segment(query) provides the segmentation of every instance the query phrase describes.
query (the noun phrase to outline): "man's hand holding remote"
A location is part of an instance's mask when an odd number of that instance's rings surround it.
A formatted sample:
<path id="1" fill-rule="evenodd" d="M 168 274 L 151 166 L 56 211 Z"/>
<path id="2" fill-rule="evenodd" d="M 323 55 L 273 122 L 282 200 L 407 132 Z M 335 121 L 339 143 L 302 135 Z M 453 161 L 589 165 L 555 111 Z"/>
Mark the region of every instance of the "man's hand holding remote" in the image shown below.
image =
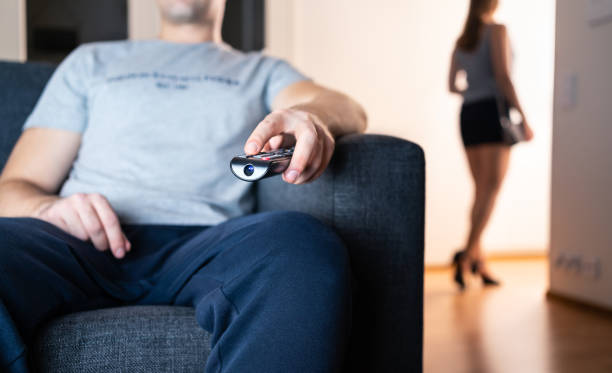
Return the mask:
<path id="1" fill-rule="evenodd" d="M 347 96 L 320 86 L 310 81 L 305 81 L 294 84 L 280 93 L 273 103 L 273 111 L 261 122 L 257 126 L 245 144 L 244 150 L 247 155 L 254 155 L 261 151 L 265 151 L 294 146 L 295 148 L 290 165 L 283 174 L 283 179 L 287 182 L 295 184 L 301 184 L 313 181 L 323 173 L 329 164 L 335 148 L 335 137 L 350 133 L 359 133 L 365 130 L 367 120 L 366 115 L 361 106 Z"/>
<path id="2" fill-rule="evenodd" d="M 327 126 L 315 115 L 300 109 L 286 109 L 272 112 L 257 126 L 245 145 L 245 153 L 250 156 L 262 151 L 266 151 L 296 145 L 290 165 L 283 174 L 283 179 L 288 183 L 300 184 L 312 181 L 319 177 L 326 168 L 333 154 L 335 141 Z"/>

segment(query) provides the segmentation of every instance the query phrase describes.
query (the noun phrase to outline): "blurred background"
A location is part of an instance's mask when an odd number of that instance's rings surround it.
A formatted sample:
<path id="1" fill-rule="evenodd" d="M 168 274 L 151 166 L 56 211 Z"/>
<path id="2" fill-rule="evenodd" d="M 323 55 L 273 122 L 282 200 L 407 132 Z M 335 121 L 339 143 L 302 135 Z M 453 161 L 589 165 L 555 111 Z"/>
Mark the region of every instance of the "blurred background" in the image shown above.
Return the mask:
<path id="1" fill-rule="evenodd" d="M 425 149 L 427 162 L 427 194 L 426 263 L 430 265 L 446 265 L 452 253 L 462 245 L 467 234 L 470 203 L 473 188 L 459 135 L 458 116 L 461 100 L 447 92 L 447 71 L 454 43 L 463 26 L 469 1 L 448 0 L 441 2 L 390 0 L 374 2 L 370 0 L 267 0 L 265 4 L 265 52 L 286 59 L 320 83 L 349 93 L 364 105 L 370 119 L 368 132 L 389 134 L 417 142 Z M 508 25 L 513 43 L 515 62 L 514 69 L 515 83 L 526 110 L 539 134 L 534 142 L 513 153 L 510 172 L 483 243 L 489 253 L 503 255 L 545 255 L 549 242 L 549 223 L 555 18 L 555 0 L 514 0 L 501 2 L 499 19 Z M 136 2 L 138 16 L 131 18 L 130 36 L 137 39 L 153 37 L 157 31 L 154 3 Z"/>
<path id="2" fill-rule="evenodd" d="M 458 115 L 462 99 L 447 92 L 447 72 L 454 43 L 462 28 L 469 0 L 447 0 L 442 2 L 389 0 L 375 2 L 370 0 L 229 0 L 223 38 L 235 47 L 245 50 L 265 49 L 266 53 L 286 59 L 320 83 L 349 93 L 364 105 L 371 119 L 368 132 L 389 134 L 414 141 L 425 149 L 427 162 L 427 185 L 426 264 L 431 265 L 446 265 L 450 259 L 450 254 L 464 244 L 473 188 L 459 134 Z M 555 0 L 514 0 L 501 2 L 499 20 L 507 24 L 513 44 L 515 84 L 530 119 L 537 131 L 536 141 L 522 146 L 512 154 L 510 171 L 483 243 L 490 254 L 546 254 L 549 242 L 549 223 L 555 20 Z M 139 39 L 155 38 L 159 23 L 155 0 L 113 0 L 101 2 L 94 0 L 4 0 L 4 15 L 1 57 L 57 62 L 79 44 L 98 40 Z M 25 40 L 16 39 L 14 30 L 19 30 Z M 20 17 L 26 19 L 25 26 L 19 22 Z"/>
<path id="3" fill-rule="evenodd" d="M 458 117 L 461 99 L 447 92 L 447 73 L 454 44 L 463 27 L 469 1 L 441 1 L 301 0 L 291 1 L 269 1 L 270 12 L 281 12 L 268 23 L 268 51 L 290 60 L 317 80 L 351 94 L 364 104 L 370 119 L 369 132 L 390 134 L 416 142 L 425 149 L 427 165 L 426 261 L 428 265 L 448 264 L 451 253 L 463 244 L 467 230 L 472 185 L 459 134 Z M 508 25 L 512 37 L 515 58 L 514 75 L 518 93 L 525 103 L 525 108 L 538 133 L 536 141 L 513 152 L 510 171 L 490 226 L 486 233 L 484 245 L 490 253 L 544 253 L 548 246 L 549 227 L 550 173 L 554 52 L 555 0 L 513 0 L 500 2 L 499 19 Z"/>
<path id="4" fill-rule="evenodd" d="M 470 372 L 515 371 L 520 362 L 521 371 L 545 372 L 612 371 L 612 350 L 608 342 L 612 334 L 612 234 L 609 227 L 612 216 L 612 158 L 609 153 L 612 133 L 612 0 L 501 0 L 497 20 L 507 25 L 514 55 L 513 78 L 518 94 L 536 133 L 535 141 L 517 146 L 512 153 L 510 170 L 482 246 L 493 260 L 492 268 L 506 280 L 500 290 L 458 296 L 450 281 L 449 265 L 451 253 L 461 248 L 467 233 L 472 186 L 460 138 L 458 118 L 461 100 L 447 92 L 447 74 L 452 49 L 465 21 L 469 0 L 228 0 L 228 14 L 223 31 L 225 40 L 239 50 L 257 50 L 286 59 L 321 84 L 346 92 L 362 103 L 369 114 L 369 132 L 397 136 L 420 144 L 425 149 L 427 164 L 425 324 L 425 371 L 453 370 Z M 0 5 L 0 60 L 58 62 L 80 43 L 101 40 L 154 38 L 160 25 L 154 0 L 1 0 Z"/>

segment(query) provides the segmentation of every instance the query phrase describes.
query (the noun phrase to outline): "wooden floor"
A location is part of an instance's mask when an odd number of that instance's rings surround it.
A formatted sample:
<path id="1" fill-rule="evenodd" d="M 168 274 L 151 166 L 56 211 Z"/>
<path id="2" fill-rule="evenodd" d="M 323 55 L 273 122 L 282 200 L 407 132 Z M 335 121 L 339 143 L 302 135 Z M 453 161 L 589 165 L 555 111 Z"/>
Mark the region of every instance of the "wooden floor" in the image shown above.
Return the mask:
<path id="1" fill-rule="evenodd" d="M 451 281 L 451 270 L 426 270 L 425 282 L 424 373 L 450 372 L 455 373 L 494 373 L 501 372 L 567 373 L 582 372 L 589 373 L 612 372 L 612 313 L 590 310 L 558 300 L 546 298 L 548 278 L 546 260 L 499 261 L 490 263 L 491 270 L 504 282 L 501 287 L 493 289 L 483 289 L 479 283 L 473 283 L 464 293 L 460 293 Z"/>

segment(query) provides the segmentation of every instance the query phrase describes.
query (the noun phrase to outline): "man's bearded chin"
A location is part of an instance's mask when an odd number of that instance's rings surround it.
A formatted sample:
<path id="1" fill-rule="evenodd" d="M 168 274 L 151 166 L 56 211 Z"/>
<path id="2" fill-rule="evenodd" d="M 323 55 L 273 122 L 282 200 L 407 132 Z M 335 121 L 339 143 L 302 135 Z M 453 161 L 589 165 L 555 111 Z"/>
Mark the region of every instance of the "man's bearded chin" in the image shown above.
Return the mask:
<path id="1" fill-rule="evenodd" d="M 161 8 L 162 17 L 166 20 L 174 24 L 189 24 L 202 23 L 207 21 L 206 17 L 209 10 L 210 2 L 209 0 L 176 1 L 171 0 L 161 2 L 164 3 Z"/>

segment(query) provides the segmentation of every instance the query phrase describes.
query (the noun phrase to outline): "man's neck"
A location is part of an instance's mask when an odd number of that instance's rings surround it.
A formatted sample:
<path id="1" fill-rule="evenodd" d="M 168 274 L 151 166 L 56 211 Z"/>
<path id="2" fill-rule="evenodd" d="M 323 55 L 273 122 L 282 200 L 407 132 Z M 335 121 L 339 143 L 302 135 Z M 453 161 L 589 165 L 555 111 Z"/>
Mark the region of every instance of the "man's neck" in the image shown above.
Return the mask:
<path id="1" fill-rule="evenodd" d="M 214 24 L 209 25 L 195 24 L 187 24 L 177 25 L 166 22 L 162 22 L 161 33 L 160 31 L 159 39 L 166 41 L 180 43 L 200 43 L 209 42 L 222 43 L 221 32 L 221 27 Z"/>

